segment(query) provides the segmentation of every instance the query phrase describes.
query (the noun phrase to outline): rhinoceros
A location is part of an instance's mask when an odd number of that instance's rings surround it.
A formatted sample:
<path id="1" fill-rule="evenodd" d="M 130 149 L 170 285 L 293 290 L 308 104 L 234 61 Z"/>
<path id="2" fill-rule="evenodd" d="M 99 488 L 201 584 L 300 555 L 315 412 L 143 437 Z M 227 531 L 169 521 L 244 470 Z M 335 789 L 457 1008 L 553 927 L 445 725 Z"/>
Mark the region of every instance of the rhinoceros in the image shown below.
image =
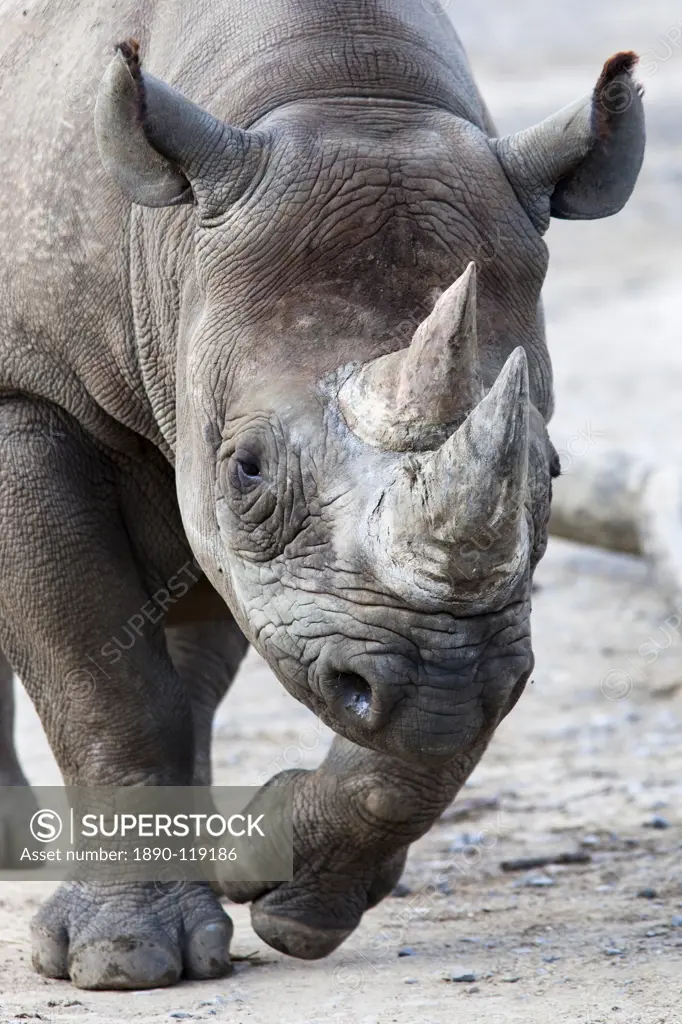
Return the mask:
<path id="1" fill-rule="evenodd" d="M 549 255 L 543 238 L 551 217 L 588 220 L 619 212 L 633 190 L 644 152 L 643 107 L 631 52 L 609 58 L 589 95 L 517 135 L 497 135 L 444 6 L 413 0 L 222 0 L 198 6 L 178 0 L 77 0 L 37 5 L 7 0 L 1 14 L 0 107 L 0 642 L 39 714 L 65 781 L 72 785 L 206 785 L 210 780 L 211 718 L 251 643 L 287 690 L 337 733 L 320 769 L 287 773 L 294 793 L 294 881 L 227 885 L 227 896 L 250 903 L 254 928 L 267 943 L 295 957 L 318 958 L 335 949 L 398 881 L 409 845 L 431 827 L 477 763 L 499 722 L 517 703 L 533 667 L 529 622 L 531 580 L 546 543 L 552 477 L 559 469 L 546 427 L 552 411 L 552 381 L 540 297 Z M 231 923 L 211 886 L 68 882 L 44 904 L 33 923 L 33 966 L 84 988 L 139 989 L 227 973 Z M 10 672 L 2 671 L 2 782 L 25 782 L 11 745 Z"/>

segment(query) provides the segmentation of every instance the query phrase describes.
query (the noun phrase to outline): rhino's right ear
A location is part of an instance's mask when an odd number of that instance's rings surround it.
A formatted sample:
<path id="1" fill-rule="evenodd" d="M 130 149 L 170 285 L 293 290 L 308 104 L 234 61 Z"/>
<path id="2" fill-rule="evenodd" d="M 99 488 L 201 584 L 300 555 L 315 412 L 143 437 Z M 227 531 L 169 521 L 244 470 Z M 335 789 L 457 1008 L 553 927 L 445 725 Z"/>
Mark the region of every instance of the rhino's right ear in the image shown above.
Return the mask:
<path id="1" fill-rule="evenodd" d="M 101 159 L 106 170 L 133 202 L 150 208 L 194 202 L 210 209 L 233 201 L 248 184 L 262 149 L 260 136 L 230 126 L 216 119 L 166 84 L 142 72 L 137 41 L 129 40 L 117 47 L 116 54 L 102 78 L 95 107 L 95 130 Z"/>
<path id="2" fill-rule="evenodd" d="M 638 57 L 633 52 L 622 52 L 607 60 L 593 93 L 533 127 L 507 137 L 491 140 L 501 164 L 521 203 L 538 230 L 544 232 L 549 225 L 550 216 L 566 219 L 594 219 L 614 215 L 625 205 L 633 190 L 643 161 L 645 138 L 642 88 L 632 76 Z"/>

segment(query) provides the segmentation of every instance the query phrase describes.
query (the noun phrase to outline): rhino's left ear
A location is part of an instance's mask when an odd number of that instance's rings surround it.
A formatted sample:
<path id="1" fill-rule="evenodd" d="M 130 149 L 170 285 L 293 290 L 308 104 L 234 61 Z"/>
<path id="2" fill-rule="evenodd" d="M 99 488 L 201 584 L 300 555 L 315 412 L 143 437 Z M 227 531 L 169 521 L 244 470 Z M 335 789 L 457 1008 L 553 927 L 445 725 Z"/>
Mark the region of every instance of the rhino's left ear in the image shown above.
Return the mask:
<path id="1" fill-rule="evenodd" d="M 100 83 L 95 110 L 95 131 L 103 166 L 132 202 L 145 206 L 160 207 L 195 201 L 210 215 L 238 197 L 252 180 L 263 150 L 262 137 L 224 123 L 188 100 L 179 92 L 154 77 L 142 72 L 137 41 L 129 40 L 120 44 Z"/>
<path id="2" fill-rule="evenodd" d="M 519 200 L 539 230 L 544 232 L 549 225 L 550 216 L 566 219 L 597 219 L 615 214 L 623 207 L 633 191 L 643 160 L 645 137 L 642 89 L 632 75 L 639 57 L 631 52 L 621 52 L 607 61 L 593 93 L 535 126 L 510 136 L 492 140 L 492 144 Z"/>

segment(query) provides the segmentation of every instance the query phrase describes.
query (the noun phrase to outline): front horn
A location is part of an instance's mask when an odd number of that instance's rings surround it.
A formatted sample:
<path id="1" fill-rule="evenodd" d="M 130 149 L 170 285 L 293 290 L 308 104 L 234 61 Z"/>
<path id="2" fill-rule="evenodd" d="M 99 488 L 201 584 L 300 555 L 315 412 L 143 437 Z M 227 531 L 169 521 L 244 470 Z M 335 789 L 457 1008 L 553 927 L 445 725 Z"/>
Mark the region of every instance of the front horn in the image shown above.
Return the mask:
<path id="1" fill-rule="evenodd" d="M 473 410 L 464 422 L 438 450 L 409 456 L 370 517 L 370 535 L 375 538 L 377 555 L 396 587 L 408 596 L 416 588 L 445 601 L 459 597 L 470 602 L 495 592 L 517 580 L 528 562 L 529 542 L 525 507 L 528 489 L 529 429 L 530 405 L 526 351 L 519 347 L 510 355 L 491 390 Z"/>

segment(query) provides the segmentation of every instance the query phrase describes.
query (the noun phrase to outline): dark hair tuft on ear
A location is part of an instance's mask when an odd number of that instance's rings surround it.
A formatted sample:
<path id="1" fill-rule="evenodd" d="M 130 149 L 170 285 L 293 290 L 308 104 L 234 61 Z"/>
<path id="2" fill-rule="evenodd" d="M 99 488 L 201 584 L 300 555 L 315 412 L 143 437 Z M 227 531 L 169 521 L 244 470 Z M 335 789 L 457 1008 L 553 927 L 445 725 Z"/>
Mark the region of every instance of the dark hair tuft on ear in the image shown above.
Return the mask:
<path id="1" fill-rule="evenodd" d="M 639 60 L 638 54 L 633 51 L 620 51 L 608 59 L 605 63 L 600 77 L 595 88 L 597 92 L 611 81 L 613 78 L 622 73 L 632 73 Z"/>
<path id="2" fill-rule="evenodd" d="M 130 38 L 116 45 L 115 51 L 121 54 L 137 87 L 138 111 L 140 122 L 144 125 L 147 112 L 145 92 L 140 54 L 140 44 L 135 38 Z"/>
<path id="3" fill-rule="evenodd" d="M 593 93 L 593 124 L 599 137 L 605 140 L 610 135 L 613 116 L 624 113 L 632 102 L 632 91 L 628 96 L 628 90 L 635 90 L 640 97 L 643 95 L 643 87 L 632 79 L 633 72 L 639 60 L 639 56 L 633 51 L 621 51 L 609 58 L 605 63 Z M 621 79 L 628 74 L 631 78 L 631 82 L 626 82 Z M 621 77 L 620 83 L 615 81 Z"/>
<path id="4" fill-rule="evenodd" d="M 133 77 L 137 79 L 141 73 L 140 44 L 135 38 L 129 38 L 115 46 L 115 51 L 120 51 Z"/>

